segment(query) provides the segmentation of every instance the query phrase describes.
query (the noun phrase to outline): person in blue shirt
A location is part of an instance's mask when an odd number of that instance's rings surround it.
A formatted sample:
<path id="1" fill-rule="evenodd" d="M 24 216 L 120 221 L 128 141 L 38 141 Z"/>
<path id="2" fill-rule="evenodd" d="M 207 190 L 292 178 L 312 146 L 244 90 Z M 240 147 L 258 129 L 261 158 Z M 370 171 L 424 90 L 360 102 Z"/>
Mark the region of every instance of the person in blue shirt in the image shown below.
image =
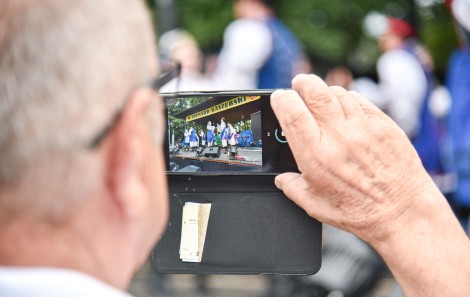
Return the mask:
<path id="1" fill-rule="evenodd" d="M 294 35 L 276 16 L 273 9 L 274 0 L 236 0 L 234 4 L 234 12 L 236 19 L 226 29 L 224 35 L 224 43 L 219 58 L 218 65 L 214 77 L 220 89 L 260 89 L 289 88 L 292 78 L 301 71 L 299 66 L 305 61 L 300 43 Z"/>
<path id="2" fill-rule="evenodd" d="M 470 0 L 454 0 L 451 5 L 453 14 L 459 29 L 461 40 L 461 47 L 455 51 L 450 60 L 447 77 L 447 83 L 452 99 L 452 105 L 450 117 L 450 130 L 453 152 L 454 169 L 457 177 L 457 184 L 455 193 L 457 205 L 457 213 L 468 233 L 470 234 L 469 217 L 470 219 Z"/>

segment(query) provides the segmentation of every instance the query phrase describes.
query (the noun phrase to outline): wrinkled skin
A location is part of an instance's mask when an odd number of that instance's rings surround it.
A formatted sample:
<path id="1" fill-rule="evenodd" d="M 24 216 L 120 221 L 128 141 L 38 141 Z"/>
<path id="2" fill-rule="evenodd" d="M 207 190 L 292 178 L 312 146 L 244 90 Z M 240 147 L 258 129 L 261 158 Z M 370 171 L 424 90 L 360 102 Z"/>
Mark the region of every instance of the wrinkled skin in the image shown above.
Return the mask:
<path id="1" fill-rule="evenodd" d="M 276 177 L 276 184 L 292 200 L 307 211 L 307 213 L 321 221 L 351 232 L 371 243 L 385 239 L 395 232 L 395 228 L 403 224 L 400 220 L 413 204 L 422 203 L 416 199 L 422 193 L 434 188 L 432 181 L 426 173 L 416 152 L 404 133 L 392 120 L 361 95 L 355 92 L 349 92 L 339 87 L 329 87 L 318 77 L 311 75 L 299 75 L 293 81 L 293 90 L 281 90 L 273 93 L 271 103 L 278 119 L 292 149 L 301 173 L 287 173 Z"/>

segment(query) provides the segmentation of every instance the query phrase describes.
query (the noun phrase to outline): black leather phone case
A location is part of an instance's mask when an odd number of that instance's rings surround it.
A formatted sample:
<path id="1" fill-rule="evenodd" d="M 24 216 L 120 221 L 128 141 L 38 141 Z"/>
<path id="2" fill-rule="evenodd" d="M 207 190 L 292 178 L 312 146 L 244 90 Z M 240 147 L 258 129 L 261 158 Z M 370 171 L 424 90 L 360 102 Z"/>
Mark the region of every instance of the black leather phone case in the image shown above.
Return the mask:
<path id="1" fill-rule="evenodd" d="M 292 274 L 296 275 L 315 274 L 321 267 L 321 223 L 310 217 L 300 208 L 288 199 L 274 185 L 274 175 L 238 175 L 234 176 L 220 175 L 205 176 L 169 175 L 170 197 L 170 215 L 168 227 L 152 254 L 152 260 L 158 271 L 162 273 L 207 274 Z M 179 256 L 182 221 L 182 209 L 185 202 L 212 203 L 201 264 L 183 262 Z"/>

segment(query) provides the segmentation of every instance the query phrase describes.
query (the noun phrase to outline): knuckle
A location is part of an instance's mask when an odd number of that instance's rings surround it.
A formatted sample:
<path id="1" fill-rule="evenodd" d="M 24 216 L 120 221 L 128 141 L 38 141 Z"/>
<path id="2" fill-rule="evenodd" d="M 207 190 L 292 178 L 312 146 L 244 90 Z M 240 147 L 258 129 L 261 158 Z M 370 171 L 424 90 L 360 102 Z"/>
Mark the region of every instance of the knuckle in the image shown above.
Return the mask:
<path id="1" fill-rule="evenodd" d="M 326 108 L 330 104 L 332 100 L 331 95 L 329 92 L 318 92 L 316 95 L 309 98 L 309 103 L 313 105 L 311 106 L 316 106 L 320 107 L 325 106 Z"/>
<path id="2" fill-rule="evenodd" d="M 332 86 L 328 88 L 331 89 L 329 90 L 336 94 L 345 94 L 348 92 L 345 89 L 339 86 Z"/>
<path id="3" fill-rule="evenodd" d="M 303 111 L 298 109 L 299 108 L 290 108 L 285 111 L 286 113 L 285 119 L 284 122 L 285 127 L 282 128 L 288 130 L 294 130 L 295 132 L 295 128 L 298 127 L 305 125 L 307 118 L 308 115 Z"/>
<path id="4" fill-rule="evenodd" d="M 289 179 L 284 181 L 283 190 L 286 195 L 293 198 L 294 196 L 295 198 L 295 193 L 299 192 L 299 191 L 303 190 L 302 184 L 301 177 L 300 175 L 296 175 L 289 178 Z"/>

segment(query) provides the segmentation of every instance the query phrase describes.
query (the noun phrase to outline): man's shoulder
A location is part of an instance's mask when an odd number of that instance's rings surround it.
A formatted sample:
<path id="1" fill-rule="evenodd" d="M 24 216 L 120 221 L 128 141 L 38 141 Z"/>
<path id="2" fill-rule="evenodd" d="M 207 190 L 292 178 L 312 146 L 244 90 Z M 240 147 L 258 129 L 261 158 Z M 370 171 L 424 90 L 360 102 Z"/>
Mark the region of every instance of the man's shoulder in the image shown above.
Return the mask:
<path id="1" fill-rule="evenodd" d="M 109 285 L 89 275 L 76 271 L 64 269 L 46 268 L 22 268 L 0 267 L 0 295 L 3 297 L 31 297 L 62 296 L 77 297 L 81 296 L 120 297 L 132 297 L 132 296 Z"/>

